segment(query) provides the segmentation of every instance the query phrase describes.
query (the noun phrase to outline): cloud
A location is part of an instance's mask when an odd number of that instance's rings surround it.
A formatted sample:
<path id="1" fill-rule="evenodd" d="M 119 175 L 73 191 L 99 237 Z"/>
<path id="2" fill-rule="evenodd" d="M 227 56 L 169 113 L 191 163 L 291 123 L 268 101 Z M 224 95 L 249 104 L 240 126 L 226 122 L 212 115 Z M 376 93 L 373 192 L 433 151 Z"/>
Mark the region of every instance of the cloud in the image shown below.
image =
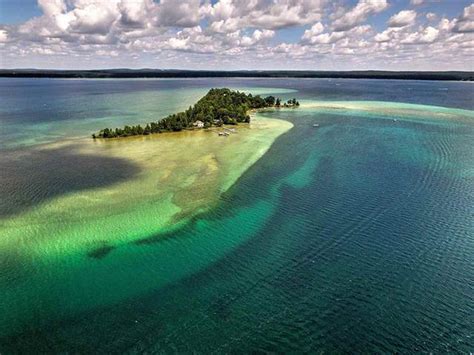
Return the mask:
<path id="1" fill-rule="evenodd" d="M 426 16 L 427 20 L 431 21 L 435 21 L 437 19 L 437 15 L 435 13 L 431 12 L 427 13 Z"/>
<path id="2" fill-rule="evenodd" d="M 104 35 L 109 33 L 113 23 L 119 18 L 119 11 L 117 5 L 113 0 L 109 2 L 103 3 L 91 2 L 77 3 L 77 7 L 69 14 L 71 15 L 68 28 L 69 32 L 85 34 L 99 34 Z"/>
<path id="3" fill-rule="evenodd" d="M 314 36 L 308 39 L 311 44 L 318 44 L 316 43 L 323 44 L 329 44 L 334 43 L 340 40 L 346 36 L 343 32 L 333 32 L 331 33 L 326 33 Z"/>
<path id="4" fill-rule="evenodd" d="M 324 29 L 323 24 L 318 23 L 313 25 L 311 29 L 305 31 L 302 37 L 302 44 L 309 45 L 314 45 L 318 46 L 318 49 L 323 49 L 323 51 L 331 51 L 340 53 L 343 52 L 348 53 L 347 48 L 358 47 L 362 47 L 360 43 L 366 43 L 366 37 L 372 33 L 372 28 L 368 25 L 357 26 L 347 31 L 337 31 L 322 33 Z M 322 45 L 330 45 L 335 47 L 333 48 L 323 48 Z"/>
<path id="5" fill-rule="evenodd" d="M 378 58 L 385 57 L 388 63 L 398 63 L 398 65 L 408 65 L 410 69 L 416 68 L 416 63 L 424 63 L 424 68 L 441 69 L 454 68 L 469 70 L 470 57 L 474 54 L 473 48 L 469 46 L 473 39 L 472 35 L 467 33 L 459 33 L 453 32 L 453 28 L 457 22 L 457 19 L 442 18 L 437 25 L 425 26 L 417 26 L 389 27 L 373 37 L 374 45 L 370 45 L 371 51 L 371 55 Z"/>
<path id="6" fill-rule="evenodd" d="M 159 5 L 155 5 L 157 15 L 155 19 L 155 25 L 160 26 L 194 27 L 198 25 L 200 20 L 200 0 L 182 0 L 178 1 L 172 0 L 161 0 Z"/>
<path id="7" fill-rule="evenodd" d="M 175 37 L 172 37 L 160 44 L 150 48 L 157 50 L 157 46 L 160 50 L 165 50 L 169 49 L 173 50 L 198 53 L 215 53 L 219 48 L 220 40 L 219 42 L 211 36 L 205 34 L 200 25 L 190 28 L 186 28 L 178 32 Z"/>
<path id="8" fill-rule="evenodd" d="M 0 29 L 0 43 L 2 43 L 7 42 L 8 38 L 8 32 L 6 30 Z"/>
<path id="9" fill-rule="evenodd" d="M 312 26 L 309 30 L 305 30 L 305 31 L 302 38 L 304 40 L 309 40 L 314 37 L 318 35 L 324 31 L 324 27 L 322 23 L 320 22 L 318 22 Z"/>
<path id="10" fill-rule="evenodd" d="M 51 17 L 65 12 L 67 7 L 66 8 L 66 3 L 62 0 L 38 0 L 38 4 L 42 11 L 46 16 Z"/>
<path id="11" fill-rule="evenodd" d="M 378 33 L 374 38 L 375 41 L 378 42 L 386 42 L 390 41 L 391 37 L 391 30 L 386 30 L 381 33 Z"/>
<path id="12" fill-rule="evenodd" d="M 457 20 L 457 22 L 453 28 L 455 32 L 474 32 L 474 4 L 473 4 L 465 8 L 464 9 L 462 14 Z"/>
<path id="13" fill-rule="evenodd" d="M 240 30 L 234 32 L 222 34 L 216 34 L 202 29 L 200 25 L 192 28 L 188 28 L 178 32 L 175 36 L 168 39 L 158 46 L 162 50 L 172 50 L 196 53 L 243 53 L 248 50 L 252 50 L 264 43 L 275 35 L 274 30 L 258 29 L 254 30 L 250 35 L 242 34 Z"/>
<path id="14" fill-rule="evenodd" d="M 265 40 L 273 37 L 275 33 L 273 30 L 265 30 L 261 31 L 259 30 L 255 30 L 252 35 L 253 36 L 245 36 L 240 40 L 240 44 L 247 47 L 250 46 L 255 45 L 255 44 Z"/>
<path id="15" fill-rule="evenodd" d="M 126 27 L 139 28 L 145 27 L 148 19 L 148 15 L 155 10 L 154 9 L 153 2 L 150 0 L 143 1 L 129 0 L 123 0 L 118 4 L 118 8 L 120 15 L 119 19 L 120 23 Z"/>
<path id="16" fill-rule="evenodd" d="M 419 31 L 410 34 L 400 42 L 403 44 L 425 44 L 432 43 L 438 38 L 439 34 L 439 30 L 433 27 L 429 26 L 425 28 L 424 28 Z"/>
<path id="17" fill-rule="evenodd" d="M 24 30 L 39 29 L 37 35 L 41 37 L 58 36 L 72 36 L 76 34 L 104 35 L 143 29 L 170 27 L 193 27 L 199 24 L 201 14 L 200 7 L 200 0 L 182 0 L 178 3 L 170 0 L 162 0 L 158 3 L 151 0 L 68 0 L 66 5 L 65 0 L 38 0 L 43 13 L 41 17 L 31 19 L 22 25 L 19 29 Z"/>
<path id="18" fill-rule="evenodd" d="M 453 29 L 457 22 L 456 19 L 450 20 L 446 18 L 442 18 L 439 22 L 438 25 L 438 29 L 441 31 L 448 32 L 452 32 Z"/>
<path id="19" fill-rule="evenodd" d="M 369 16 L 380 12 L 388 8 L 388 4 L 386 0 L 359 0 L 356 6 L 338 18 L 333 21 L 332 26 L 335 31 L 345 31 L 350 29 L 362 23 L 367 20 Z"/>
<path id="20" fill-rule="evenodd" d="M 210 23 L 210 28 L 216 32 L 232 32 L 239 28 L 246 27 L 257 27 L 274 30 L 295 26 L 308 24 L 321 19 L 326 0 L 221 0 L 207 8 L 206 12 L 209 17 Z"/>
<path id="21" fill-rule="evenodd" d="M 389 27 L 401 27 L 414 24 L 417 14 L 415 11 L 411 10 L 403 10 L 396 14 L 391 17 L 390 18 L 388 22 Z"/>

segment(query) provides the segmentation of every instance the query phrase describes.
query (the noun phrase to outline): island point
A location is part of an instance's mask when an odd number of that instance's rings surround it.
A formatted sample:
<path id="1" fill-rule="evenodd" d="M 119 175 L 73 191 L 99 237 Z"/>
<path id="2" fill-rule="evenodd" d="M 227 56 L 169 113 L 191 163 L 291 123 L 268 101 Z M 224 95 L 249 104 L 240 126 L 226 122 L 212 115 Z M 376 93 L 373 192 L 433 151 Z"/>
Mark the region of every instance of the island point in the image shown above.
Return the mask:
<path id="1" fill-rule="evenodd" d="M 267 108 L 295 108 L 299 106 L 299 102 L 294 98 L 282 104 L 280 99 L 273 96 L 268 96 L 264 98 L 258 95 L 247 94 L 243 92 L 235 91 L 225 88 L 213 88 L 193 106 L 184 111 L 170 115 L 156 122 L 152 122 L 143 127 L 141 125 L 131 126 L 127 125 L 122 128 L 106 128 L 101 130 L 97 133 L 92 134 L 92 138 L 115 138 L 142 135 L 146 135 L 165 132 L 177 132 L 185 129 L 208 128 L 215 126 L 220 127 L 224 125 L 236 125 L 240 123 L 250 123 L 250 118 L 249 111 Z M 220 135 L 228 135 L 228 131 L 223 131 Z"/>

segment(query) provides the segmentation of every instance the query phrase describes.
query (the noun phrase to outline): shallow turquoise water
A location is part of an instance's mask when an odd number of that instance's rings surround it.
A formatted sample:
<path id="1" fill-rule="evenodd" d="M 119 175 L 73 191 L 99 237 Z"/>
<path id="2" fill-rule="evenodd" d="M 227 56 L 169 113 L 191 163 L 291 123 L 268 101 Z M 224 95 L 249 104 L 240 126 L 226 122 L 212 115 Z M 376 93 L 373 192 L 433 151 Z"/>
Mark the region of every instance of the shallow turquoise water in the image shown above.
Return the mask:
<path id="1" fill-rule="evenodd" d="M 153 236 L 114 250 L 100 260 L 79 255 L 26 270 L 21 265 L 29 263 L 16 255 L 0 255 L 0 306 L 1 352 L 190 352 L 308 351 L 341 352 L 468 352 L 474 350 L 474 248 L 473 203 L 474 197 L 473 90 L 469 83 L 413 82 L 357 80 L 196 80 L 181 81 L 12 81 L 0 81 L 2 97 L 10 103 L 2 107 L 1 123 L 7 122 L 5 150 L 34 142 L 56 139 L 44 125 L 51 125 L 62 137 L 65 126 L 80 135 L 90 125 L 102 125 L 104 121 L 121 122 L 129 118 L 140 120 L 143 115 L 184 107 L 209 86 L 220 86 L 293 89 L 299 92 L 281 95 L 295 96 L 305 101 L 391 101 L 451 108 L 449 118 L 438 115 L 447 109 L 425 108 L 430 114 L 396 114 L 392 111 L 305 109 L 264 114 L 291 121 L 295 127 L 279 138 L 270 149 L 222 198 L 218 206 L 177 231 L 164 236 Z M 24 96 L 52 103 L 60 92 L 64 96 L 60 111 L 47 109 L 28 113 Z M 32 127 L 26 134 L 10 133 L 27 122 Z M 143 106 L 133 106 L 136 97 L 145 97 Z M 84 130 L 76 122 L 83 114 Z M 18 112 L 4 107 L 24 107 Z M 86 102 L 91 102 L 82 112 L 79 108 Z M 372 102 L 366 106 L 388 106 Z M 100 183 L 106 184 L 114 178 L 109 177 Z M 115 121 L 114 110 L 121 113 Z"/>

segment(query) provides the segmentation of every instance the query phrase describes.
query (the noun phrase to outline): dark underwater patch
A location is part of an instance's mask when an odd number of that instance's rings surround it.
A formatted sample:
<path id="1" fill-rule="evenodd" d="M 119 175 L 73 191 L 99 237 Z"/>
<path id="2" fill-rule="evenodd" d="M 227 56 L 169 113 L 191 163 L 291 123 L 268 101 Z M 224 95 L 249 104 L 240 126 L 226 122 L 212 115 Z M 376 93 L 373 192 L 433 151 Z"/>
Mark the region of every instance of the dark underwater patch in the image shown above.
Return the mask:
<path id="1" fill-rule="evenodd" d="M 32 272 L 32 269 L 27 266 L 31 264 L 31 258 L 30 258 L 19 250 L 8 250 L 0 250 L 0 287 L 7 287 L 16 285 L 23 280 L 24 280 L 27 275 Z"/>
<path id="2" fill-rule="evenodd" d="M 24 211 L 52 198 L 73 192 L 111 185 L 131 178 L 139 172 L 139 168 L 134 164 L 124 159 L 82 154 L 78 153 L 74 147 L 69 146 L 55 149 L 41 150 L 32 149 L 7 152 L 0 155 L 0 164 L 2 172 L 0 176 L 0 217 L 4 217 L 14 215 Z"/>
<path id="3" fill-rule="evenodd" d="M 111 251 L 115 249 L 115 247 L 105 244 L 88 252 L 87 255 L 88 257 L 96 259 L 101 259 L 107 256 Z"/>

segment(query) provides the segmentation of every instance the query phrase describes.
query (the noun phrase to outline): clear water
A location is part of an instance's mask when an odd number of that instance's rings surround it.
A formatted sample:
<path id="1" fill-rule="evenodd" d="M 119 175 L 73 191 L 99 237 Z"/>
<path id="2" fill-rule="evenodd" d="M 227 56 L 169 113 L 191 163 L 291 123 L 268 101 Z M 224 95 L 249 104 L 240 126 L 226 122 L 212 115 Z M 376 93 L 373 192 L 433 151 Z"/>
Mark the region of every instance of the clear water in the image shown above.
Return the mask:
<path id="1" fill-rule="evenodd" d="M 23 252 L 25 245 L 18 243 L 17 249 L 0 250 L 0 352 L 133 352 L 247 352 L 251 351 L 386 352 L 468 352 L 474 350 L 474 145 L 474 96 L 471 83 L 366 80 L 222 79 L 173 80 L 63 80 L 1 79 L 0 84 L 0 112 L 2 156 L 35 150 L 38 143 L 59 141 L 68 136 L 82 136 L 104 126 L 146 121 L 186 107 L 211 87 L 233 87 L 260 93 L 278 93 L 284 98 L 296 96 L 304 103 L 302 109 L 267 113 L 261 116 L 291 121 L 293 128 L 275 140 L 269 151 L 239 178 L 211 209 L 166 235 L 153 234 L 122 245 L 101 258 L 91 258 L 81 252 L 65 254 L 51 252 L 49 259 Z M 110 160 L 102 171 L 94 171 L 91 161 L 74 161 L 74 170 L 60 171 L 62 178 L 56 181 L 58 166 L 72 159 L 67 153 L 60 159 L 41 159 L 42 173 L 38 175 L 39 206 L 45 203 L 40 194 L 84 194 L 97 186 L 106 187 L 135 177 L 135 170 L 123 161 Z M 1 215 L 0 229 L 28 208 L 23 201 L 10 201 Z M 1 171 L 5 181 L 20 163 L 27 181 L 33 172 L 21 161 L 6 160 L 11 165 Z M 82 169 L 88 169 L 92 181 L 75 181 L 73 177 Z M 27 246 L 41 245 L 48 235 L 41 234 Z M 4 183 L 0 189 L 8 192 L 15 188 Z M 38 163 L 29 167 L 38 171 Z"/>

